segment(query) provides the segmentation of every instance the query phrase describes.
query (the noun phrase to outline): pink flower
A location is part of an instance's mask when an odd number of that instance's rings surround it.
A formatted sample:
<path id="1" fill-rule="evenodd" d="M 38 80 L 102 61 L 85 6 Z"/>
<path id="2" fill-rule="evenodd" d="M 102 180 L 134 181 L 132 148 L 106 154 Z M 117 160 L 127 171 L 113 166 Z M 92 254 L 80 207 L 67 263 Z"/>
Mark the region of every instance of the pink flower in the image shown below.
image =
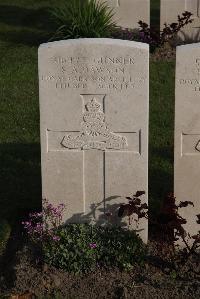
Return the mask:
<path id="1" fill-rule="evenodd" d="M 60 241 L 60 237 L 55 235 L 54 230 L 54 229 L 59 227 L 62 221 L 62 216 L 65 206 L 64 204 L 60 204 L 56 207 L 52 204 L 47 201 L 49 200 L 43 200 L 43 208 L 42 212 L 38 212 L 30 213 L 29 216 L 29 220 L 27 221 L 23 221 L 22 224 L 24 228 L 30 236 L 34 241 L 51 239 L 51 240 L 56 242 Z"/>
<path id="2" fill-rule="evenodd" d="M 53 238 L 52 239 L 57 242 L 61 241 L 60 240 L 60 237 L 58 236 L 53 236 Z"/>
<path id="3" fill-rule="evenodd" d="M 90 243 L 89 245 L 91 249 L 93 249 L 97 248 L 97 244 L 95 243 Z"/>
<path id="4" fill-rule="evenodd" d="M 31 218 L 41 218 L 43 215 L 43 213 L 41 212 L 37 213 L 30 213 L 29 216 Z"/>

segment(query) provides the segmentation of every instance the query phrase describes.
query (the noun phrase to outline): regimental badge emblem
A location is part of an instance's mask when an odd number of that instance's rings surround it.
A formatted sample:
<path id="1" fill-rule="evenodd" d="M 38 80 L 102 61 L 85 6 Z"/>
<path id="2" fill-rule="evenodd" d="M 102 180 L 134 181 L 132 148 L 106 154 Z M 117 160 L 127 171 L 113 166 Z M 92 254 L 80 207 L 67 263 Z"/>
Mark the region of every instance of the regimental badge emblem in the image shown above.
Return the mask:
<path id="1" fill-rule="evenodd" d="M 106 117 L 103 111 L 102 105 L 94 98 L 89 101 L 85 106 L 85 112 L 83 113 L 81 125 L 81 130 L 79 134 L 75 136 L 69 135 L 64 136 L 61 142 L 62 146 L 68 149 L 77 149 L 86 150 L 93 149 L 104 150 L 108 149 L 117 150 L 127 149 L 128 145 L 126 137 L 119 135 L 115 133 L 111 132 L 110 128 L 106 121 Z"/>

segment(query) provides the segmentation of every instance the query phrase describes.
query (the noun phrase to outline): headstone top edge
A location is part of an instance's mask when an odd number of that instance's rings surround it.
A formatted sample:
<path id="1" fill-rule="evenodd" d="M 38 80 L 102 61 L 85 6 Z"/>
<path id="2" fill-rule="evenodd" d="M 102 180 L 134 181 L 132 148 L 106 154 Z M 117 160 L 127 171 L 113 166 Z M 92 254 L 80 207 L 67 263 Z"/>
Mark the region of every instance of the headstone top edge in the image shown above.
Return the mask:
<path id="1" fill-rule="evenodd" d="M 200 42 L 196 43 L 195 43 L 183 45 L 177 46 L 176 49 L 177 52 L 184 51 L 190 49 L 195 49 L 200 47 Z"/>
<path id="2" fill-rule="evenodd" d="M 149 51 L 149 45 L 145 43 L 138 42 L 125 40 L 116 39 L 104 38 L 82 38 L 80 39 L 73 39 L 56 41 L 52 42 L 44 43 L 39 46 L 38 51 L 48 48 L 59 47 L 71 45 L 81 45 L 96 44 L 113 45 L 124 46 L 132 48 L 137 48 Z"/>

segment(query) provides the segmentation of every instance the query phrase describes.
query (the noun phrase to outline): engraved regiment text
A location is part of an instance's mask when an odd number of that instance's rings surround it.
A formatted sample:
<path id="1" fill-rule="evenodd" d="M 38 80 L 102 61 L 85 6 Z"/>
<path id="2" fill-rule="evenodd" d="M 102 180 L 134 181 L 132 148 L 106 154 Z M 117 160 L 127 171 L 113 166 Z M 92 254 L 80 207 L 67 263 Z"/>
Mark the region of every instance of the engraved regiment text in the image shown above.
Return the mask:
<path id="1" fill-rule="evenodd" d="M 190 86 L 192 87 L 194 91 L 199 92 L 200 92 L 200 58 L 196 58 L 195 63 L 194 65 L 195 69 L 196 78 L 184 78 L 178 79 L 178 83 L 182 86 Z"/>
<path id="2" fill-rule="evenodd" d="M 131 73 L 130 69 L 132 69 L 136 62 L 135 57 L 97 57 L 99 58 L 91 57 L 63 57 L 59 56 L 57 57 L 52 57 L 50 61 L 53 65 L 54 70 L 55 69 L 54 73 L 42 74 L 41 79 L 43 83 L 49 84 L 53 84 L 54 87 L 59 90 L 66 89 L 83 89 L 90 88 L 91 85 L 97 89 L 102 90 L 106 90 L 121 91 L 125 90 L 134 89 L 136 85 L 141 85 L 145 82 L 145 78 L 142 76 L 136 76 Z"/>

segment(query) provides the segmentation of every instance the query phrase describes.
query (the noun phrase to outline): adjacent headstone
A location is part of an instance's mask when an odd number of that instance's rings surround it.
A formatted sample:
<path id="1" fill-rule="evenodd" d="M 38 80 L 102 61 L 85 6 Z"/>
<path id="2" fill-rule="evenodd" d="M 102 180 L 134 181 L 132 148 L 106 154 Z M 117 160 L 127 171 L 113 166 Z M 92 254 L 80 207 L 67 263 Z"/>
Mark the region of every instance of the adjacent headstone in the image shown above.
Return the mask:
<path id="1" fill-rule="evenodd" d="M 150 0 L 100 0 L 100 1 L 108 4 L 108 6 L 112 8 L 114 13 L 115 13 L 114 20 L 116 21 L 117 25 L 121 26 L 125 28 L 138 29 L 139 27 L 138 23 L 141 19 L 144 23 L 150 24 Z"/>
<path id="2" fill-rule="evenodd" d="M 93 222 L 101 224 L 108 214 L 110 221 L 122 225 L 121 220 L 116 214 L 120 203 L 128 202 L 124 196 L 129 196 L 139 190 L 143 190 L 147 193 L 141 199 L 147 203 L 148 186 L 147 182 L 148 174 L 148 56 L 148 45 L 135 42 L 107 39 L 79 39 L 42 44 L 39 49 L 40 110 L 41 116 L 42 181 L 43 197 L 54 203 L 66 203 L 65 219 L 69 222 Z M 139 227 L 141 236 L 145 242 L 147 238 L 147 220 L 142 220 Z"/>
<path id="3" fill-rule="evenodd" d="M 192 235 L 196 234 L 199 229 L 199 226 L 196 222 L 197 218 L 196 215 L 200 213 L 200 43 L 187 45 L 177 47 L 176 81 L 176 93 L 175 116 L 175 195 L 178 201 L 192 201 L 194 205 L 189 207 L 180 209 L 181 211 L 181 215 L 187 220 L 187 224 L 185 226 L 186 230 Z"/>
<path id="4" fill-rule="evenodd" d="M 178 18 L 178 15 L 182 15 L 183 12 L 188 11 L 192 13 L 193 15 L 192 17 L 193 21 L 192 23 L 185 26 L 179 33 L 177 37 L 177 41 L 183 42 L 200 41 L 200 0 L 161 0 L 161 9 L 160 22 L 161 30 L 163 29 L 164 25 L 164 23 L 171 24 L 169 23 L 177 22 Z"/>

